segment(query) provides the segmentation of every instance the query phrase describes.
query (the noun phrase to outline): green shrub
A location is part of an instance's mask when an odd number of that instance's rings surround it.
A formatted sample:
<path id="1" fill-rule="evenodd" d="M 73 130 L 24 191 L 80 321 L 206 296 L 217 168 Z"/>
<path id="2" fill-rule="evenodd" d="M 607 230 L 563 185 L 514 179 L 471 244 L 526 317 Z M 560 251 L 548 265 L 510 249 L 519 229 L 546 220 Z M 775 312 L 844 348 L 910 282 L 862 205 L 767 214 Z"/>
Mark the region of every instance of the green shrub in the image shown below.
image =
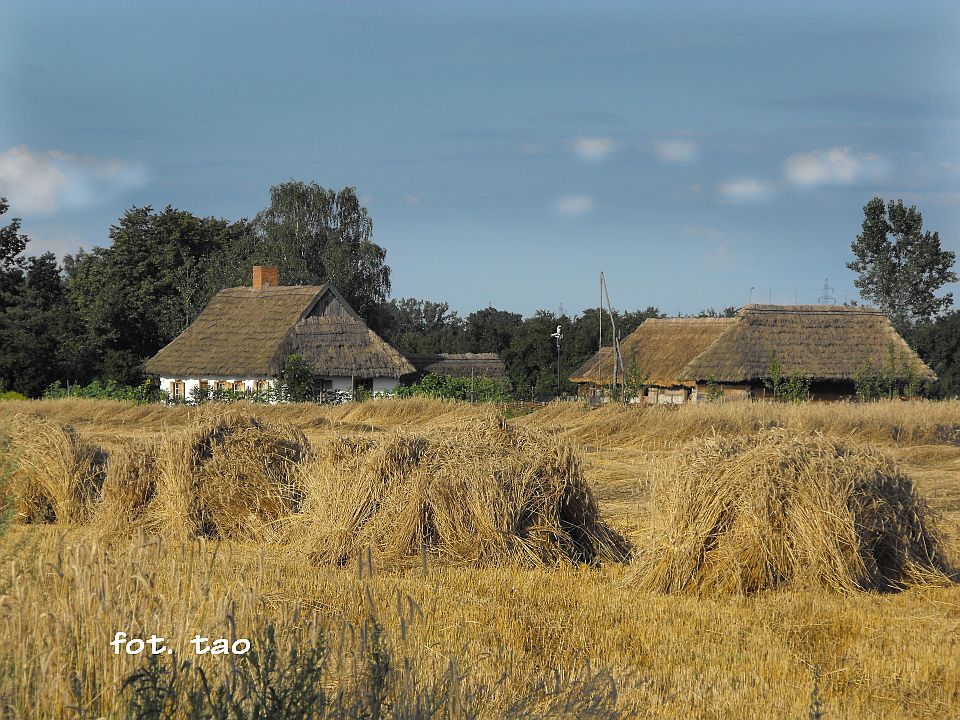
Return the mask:
<path id="1" fill-rule="evenodd" d="M 316 391 L 317 379 L 312 369 L 306 361 L 298 355 L 292 354 L 287 359 L 277 382 L 277 399 L 287 401 L 297 402 L 312 401 L 316 399 Z"/>
<path id="2" fill-rule="evenodd" d="M 924 389 L 916 361 L 911 358 L 901 358 L 898 369 L 897 355 L 892 340 L 888 345 L 884 366 L 879 371 L 874 369 L 869 360 L 865 361 L 855 380 L 856 393 L 860 401 L 867 402 L 884 398 L 894 399 L 899 397 L 912 398 L 921 395 Z"/>
<path id="3" fill-rule="evenodd" d="M 779 355 L 771 350 L 769 357 L 767 372 L 762 381 L 767 389 L 771 390 L 775 399 L 784 399 L 794 402 L 801 402 L 808 399 L 811 385 L 811 379 L 796 370 L 785 376 Z"/>
<path id="4" fill-rule="evenodd" d="M 160 389 L 154 381 L 147 379 L 141 385 L 135 386 L 121 385 L 110 379 L 105 384 L 96 379 L 86 386 L 73 385 L 68 389 L 63 387 L 60 381 L 56 381 L 44 390 L 43 397 L 47 399 L 74 397 L 128 401 L 138 404 L 144 404 L 160 402 L 168 399 L 168 394 Z"/>
<path id="5" fill-rule="evenodd" d="M 708 402 L 721 402 L 723 399 L 723 388 L 717 380 L 715 375 L 711 373 L 706 382 L 706 398 Z"/>
<path id="6" fill-rule="evenodd" d="M 399 386 L 394 393 L 397 397 L 427 397 L 441 399 L 451 399 L 472 402 L 507 402 L 513 399 L 505 383 L 486 377 L 455 377 L 430 373 L 417 382 L 407 386 Z"/>

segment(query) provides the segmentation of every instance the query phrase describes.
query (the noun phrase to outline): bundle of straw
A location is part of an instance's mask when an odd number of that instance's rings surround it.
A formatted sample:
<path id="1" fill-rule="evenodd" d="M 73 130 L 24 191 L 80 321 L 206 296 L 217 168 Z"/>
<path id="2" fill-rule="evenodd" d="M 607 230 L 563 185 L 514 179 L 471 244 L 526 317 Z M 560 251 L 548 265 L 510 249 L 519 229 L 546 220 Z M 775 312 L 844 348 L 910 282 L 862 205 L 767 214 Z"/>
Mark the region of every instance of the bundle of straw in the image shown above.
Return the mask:
<path id="1" fill-rule="evenodd" d="M 106 456 L 100 448 L 82 440 L 72 428 L 52 420 L 20 415 L 13 419 L 12 446 L 18 460 L 13 475 L 13 493 L 15 497 L 15 517 L 23 523 L 79 523 L 87 521 L 103 481 Z"/>
<path id="2" fill-rule="evenodd" d="M 784 429 L 769 429 L 739 438 L 715 437 L 685 445 L 673 466 L 653 483 L 651 540 L 640 561 L 636 582 L 642 588 L 661 592 L 748 593 L 775 587 L 818 588 L 844 592 L 859 590 L 892 591 L 913 583 L 945 580 L 949 571 L 935 523 L 927 506 L 893 460 L 878 449 Z"/>
<path id="3" fill-rule="evenodd" d="M 628 552 L 625 541 L 604 523 L 583 476 L 579 459 L 569 446 L 540 433 L 508 427 L 500 417 L 490 412 L 486 417 L 431 427 L 422 434 L 398 432 L 384 439 L 339 438 L 303 466 L 305 499 L 303 521 L 291 541 L 305 544 L 317 562 L 344 564 L 368 548 L 385 564 L 413 562 L 424 552 L 450 562 L 522 562 L 539 565 L 562 561 L 595 562 L 605 559 L 623 560 Z"/>
<path id="4" fill-rule="evenodd" d="M 147 524 L 156 530 L 175 537 L 201 536 L 240 540 L 262 540 L 273 538 L 282 520 L 300 509 L 302 491 L 295 468 L 309 453 L 308 442 L 301 431 L 288 425 L 263 423 L 251 415 L 235 412 L 203 419 L 184 431 L 168 435 L 155 447 L 156 491 L 145 512 Z"/>
<path id="5" fill-rule="evenodd" d="M 141 520 L 145 510 L 154 497 L 156 490 L 158 445 L 156 441 L 136 439 L 111 452 L 107 460 L 105 478 L 93 521 L 101 540 L 132 535 Z"/>

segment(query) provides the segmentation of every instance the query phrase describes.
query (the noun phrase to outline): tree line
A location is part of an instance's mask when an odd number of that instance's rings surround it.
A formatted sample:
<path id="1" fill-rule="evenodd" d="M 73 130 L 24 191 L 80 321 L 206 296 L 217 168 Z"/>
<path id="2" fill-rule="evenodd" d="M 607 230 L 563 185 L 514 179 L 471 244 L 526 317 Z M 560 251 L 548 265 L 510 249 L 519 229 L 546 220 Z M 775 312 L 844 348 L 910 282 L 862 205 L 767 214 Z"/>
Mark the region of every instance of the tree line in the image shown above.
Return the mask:
<path id="1" fill-rule="evenodd" d="M 576 390 L 565 378 L 597 351 L 600 307 L 571 316 L 542 309 L 529 317 L 489 306 L 462 317 L 446 303 L 416 298 L 390 299 L 391 275 L 384 248 L 372 241 L 373 222 L 353 188 L 330 190 L 313 183 L 289 181 L 270 188 L 270 205 L 249 221 L 204 217 L 176 208 L 131 207 L 109 230 L 109 245 L 66 255 L 60 264 L 54 254 L 28 255 L 29 240 L 17 218 L 7 220 L 9 205 L 0 198 L 0 387 L 36 397 L 55 384 L 141 387 L 144 380 L 142 363 L 185 329 L 220 289 L 247 284 L 254 264 L 278 265 L 283 284 L 335 284 L 371 328 L 404 353 L 496 352 L 504 359 L 515 395 L 523 399 L 556 395 L 558 353 L 552 334 L 560 325 L 563 336 L 559 357 L 561 394 Z M 865 208 L 864 231 L 852 245 L 861 294 L 884 308 L 941 378 L 933 392 L 942 396 L 960 394 L 960 313 L 947 311 L 952 301 L 932 295 L 946 282 L 954 282 L 952 253 L 941 251 L 937 234 L 923 233 L 919 212 L 877 199 Z M 647 318 L 665 316 L 656 306 L 615 314 L 618 332 L 624 338 Z M 703 316 L 734 315 L 736 308 L 702 311 Z M 604 345 L 612 344 L 611 327 L 604 317 Z"/>
<path id="2" fill-rule="evenodd" d="M 524 398 L 556 393 L 556 350 L 550 334 L 561 324 L 565 335 L 560 357 L 563 392 L 574 390 L 564 378 L 597 349 L 597 309 L 573 317 L 541 310 L 532 317 L 490 307 L 460 317 L 447 303 L 410 298 L 390 299 L 390 272 L 385 249 L 372 241 L 373 222 L 353 188 L 332 191 L 313 183 L 290 181 L 271 188 L 269 206 L 250 220 L 229 221 L 174 208 L 131 207 L 108 229 L 109 244 L 65 256 L 60 264 L 54 254 L 29 255 L 29 241 L 16 217 L 7 221 L 8 203 L 0 201 L 0 258 L 0 392 L 13 390 L 35 398 L 52 386 L 57 393 L 68 386 L 121 387 L 139 388 L 145 380 L 141 364 L 186 328 L 220 289 L 249 284 L 253 264 L 277 265 L 284 284 L 334 284 L 371 327 L 402 351 L 425 353 L 498 352 L 505 360 L 514 390 Z M 616 315 L 624 336 L 647 317 L 661 315 L 656 308 Z"/>

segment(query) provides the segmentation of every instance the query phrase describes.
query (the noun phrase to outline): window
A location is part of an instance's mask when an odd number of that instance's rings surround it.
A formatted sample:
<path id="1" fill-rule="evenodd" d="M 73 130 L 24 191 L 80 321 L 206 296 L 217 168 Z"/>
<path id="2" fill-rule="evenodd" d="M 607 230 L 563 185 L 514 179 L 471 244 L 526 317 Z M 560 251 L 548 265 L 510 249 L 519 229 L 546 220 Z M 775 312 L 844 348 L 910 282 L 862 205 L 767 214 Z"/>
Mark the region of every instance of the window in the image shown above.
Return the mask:
<path id="1" fill-rule="evenodd" d="M 244 381 L 234 381 L 232 387 L 233 391 L 239 393 L 244 392 L 246 385 Z"/>
<path id="2" fill-rule="evenodd" d="M 264 394 L 268 392 L 269 388 L 269 381 L 264 380 L 260 380 L 255 382 L 256 392 L 259 394 Z"/>
<path id="3" fill-rule="evenodd" d="M 230 383 L 226 381 L 216 381 L 215 386 L 215 391 L 225 392 L 230 389 Z"/>
<path id="4" fill-rule="evenodd" d="M 185 381 L 173 380 L 170 385 L 171 389 L 171 398 L 175 401 L 180 401 L 185 400 Z"/>
<path id="5" fill-rule="evenodd" d="M 206 393 L 209 389 L 209 385 L 208 381 L 204 380 L 200 380 L 198 384 L 199 388 L 202 393 Z"/>

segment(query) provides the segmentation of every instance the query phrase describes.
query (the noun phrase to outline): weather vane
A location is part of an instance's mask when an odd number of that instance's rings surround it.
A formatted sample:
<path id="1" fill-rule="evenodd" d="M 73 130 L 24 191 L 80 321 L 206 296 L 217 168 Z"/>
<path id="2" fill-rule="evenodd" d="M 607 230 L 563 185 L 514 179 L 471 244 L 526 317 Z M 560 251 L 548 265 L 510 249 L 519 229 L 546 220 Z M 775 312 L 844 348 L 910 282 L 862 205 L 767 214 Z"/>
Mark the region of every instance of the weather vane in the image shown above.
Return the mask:
<path id="1" fill-rule="evenodd" d="M 550 338 L 551 337 L 556 339 L 557 346 L 559 350 L 561 341 L 563 338 L 562 329 L 560 325 L 558 325 L 555 333 L 551 334 Z"/>

